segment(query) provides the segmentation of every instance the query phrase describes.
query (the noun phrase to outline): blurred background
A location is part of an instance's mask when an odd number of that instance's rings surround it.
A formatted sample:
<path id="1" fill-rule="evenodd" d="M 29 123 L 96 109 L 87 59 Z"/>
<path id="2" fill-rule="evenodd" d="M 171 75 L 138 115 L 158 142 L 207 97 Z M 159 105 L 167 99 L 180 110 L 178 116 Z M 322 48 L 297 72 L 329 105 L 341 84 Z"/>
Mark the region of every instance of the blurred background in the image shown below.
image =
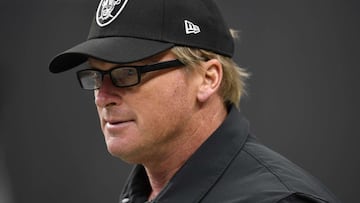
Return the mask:
<path id="1" fill-rule="evenodd" d="M 216 0 L 230 26 L 240 31 L 240 38 L 236 43 L 236 61 L 253 74 L 248 83 L 248 96 L 242 101 L 241 108 L 250 121 L 252 131 L 260 141 L 287 157 L 320 179 L 344 202 L 357 202 L 360 185 L 359 126 L 359 49 L 360 43 L 359 2 L 348 0 L 329 0 L 325 1 L 303 0 Z M 51 74 L 48 70 L 48 63 L 54 55 L 86 39 L 90 23 L 98 4 L 98 0 L 57 0 L 47 1 L 33 0 L 29 1 L 3 1 L 0 6 L 1 28 L 0 133 L 0 203 L 7 203 L 64 203 L 80 202 L 95 203 L 116 202 L 131 166 L 111 157 L 107 152 L 99 126 L 92 93 L 80 90 L 73 70 L 60 74 Z"/>

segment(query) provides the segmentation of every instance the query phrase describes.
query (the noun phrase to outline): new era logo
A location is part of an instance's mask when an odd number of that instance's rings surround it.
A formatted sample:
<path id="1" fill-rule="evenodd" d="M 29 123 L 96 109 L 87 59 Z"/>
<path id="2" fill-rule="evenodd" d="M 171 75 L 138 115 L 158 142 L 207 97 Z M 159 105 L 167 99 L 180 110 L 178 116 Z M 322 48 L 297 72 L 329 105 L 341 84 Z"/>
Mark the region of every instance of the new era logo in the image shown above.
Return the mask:
<path id="1" fill-rule="evenodd" d="M 193 23 L 187 20 L 184 21 L 185 25 L 185 28 L 186 34 L 196 34 L 200 33 L 200 27 L 197 25 L 196 25 Z"/>

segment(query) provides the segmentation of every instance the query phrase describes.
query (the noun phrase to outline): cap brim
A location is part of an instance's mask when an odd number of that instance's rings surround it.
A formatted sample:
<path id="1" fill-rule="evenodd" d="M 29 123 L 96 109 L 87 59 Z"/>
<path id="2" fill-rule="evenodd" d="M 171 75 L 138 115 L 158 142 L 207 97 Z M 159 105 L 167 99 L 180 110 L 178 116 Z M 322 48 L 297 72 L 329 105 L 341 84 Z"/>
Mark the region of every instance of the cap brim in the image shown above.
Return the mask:
<path id="1" fill-rule="evenodd" d="M 113 63 L 119 63 L 119 64 L 135 62 L 152 56 L 162 52 L 171 48 L 175 45 L 171 43 L 143 39 L 126 37 L 107 37 L 105 38 L 101 38 L 91 39 L 84 42 L 54 57 L 49 66 L 50 72 L 57 73 L 65 71 L 75 67 L 83 63 L 90 57 L 96 58 L 102 60 Z"/>

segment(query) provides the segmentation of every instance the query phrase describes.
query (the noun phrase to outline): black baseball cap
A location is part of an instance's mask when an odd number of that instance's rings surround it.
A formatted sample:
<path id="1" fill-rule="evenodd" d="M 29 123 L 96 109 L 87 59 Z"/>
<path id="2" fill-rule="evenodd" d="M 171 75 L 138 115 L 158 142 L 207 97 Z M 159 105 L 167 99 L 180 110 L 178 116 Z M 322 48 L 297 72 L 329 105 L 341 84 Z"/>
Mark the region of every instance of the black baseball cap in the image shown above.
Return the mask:
<path id="1" fill-rule="evenodd" d="M 232 57 L 234 50 L 234 43 L 229 30 L 216 4 L 211 0 L 101 0 L 95 14 L 87 40 L 54 57 L 50 63 L 49 68 L 51 72 L 56 73 L 62 72 L 75 67 L 83 63 L 90 57 L 118 64 L 129 63 L 141 60 L 157 54 L 176 46 L 182 46 L 205 49 L 225 56 Z"/>

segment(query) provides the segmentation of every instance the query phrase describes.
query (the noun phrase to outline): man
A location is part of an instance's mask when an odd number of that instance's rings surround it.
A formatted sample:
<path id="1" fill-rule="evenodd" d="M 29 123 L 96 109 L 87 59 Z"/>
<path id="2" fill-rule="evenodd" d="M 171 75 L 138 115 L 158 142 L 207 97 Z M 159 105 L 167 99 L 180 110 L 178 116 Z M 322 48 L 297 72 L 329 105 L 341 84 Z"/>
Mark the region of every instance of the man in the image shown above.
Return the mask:
<path id="1" fill-rule="evenodd" d="M 81 88 L 95 91 L 95 101 L 108 150 L 112 155 L 135 165 L 121 195 L 120 202 L 160 202 L 182 203 L 197 202 L 338 202 L 334 196 L 321 184 L 297 166 L 259 143 L 250 135 L 248 124 L 239 111 L 239 102 L 244 90 L 244 80 L 249 76 L 245 71 L 237 66 L 231 58 L 233 54 L 233 42 L 232 33 L 226 25 L 216 5 L 210 0 L 154 0 L 150 1 L 132 0 L 100 2 L 87 40 L 80 44 L 56 56 L 50 64 L 50 70 L 55 73 L 65 71 L 85 62 L 89 65 L 89 69 L 79 70 L 77 74 Z"/>

